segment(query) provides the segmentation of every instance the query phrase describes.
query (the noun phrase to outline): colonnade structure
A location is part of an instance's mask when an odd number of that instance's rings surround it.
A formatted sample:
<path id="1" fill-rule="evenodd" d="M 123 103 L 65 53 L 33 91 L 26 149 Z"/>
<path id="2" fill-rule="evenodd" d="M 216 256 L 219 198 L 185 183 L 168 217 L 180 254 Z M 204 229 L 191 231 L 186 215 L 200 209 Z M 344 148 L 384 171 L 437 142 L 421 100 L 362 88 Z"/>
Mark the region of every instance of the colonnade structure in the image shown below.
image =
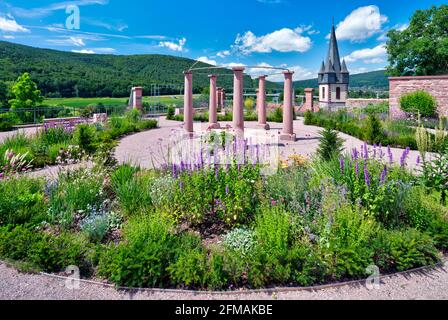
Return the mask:
<path id="1" fill-rule="evenodd" d="M 233 74 L 230 74 L 233 78 L 233 128 L 237 134 L 244 134 L 244 100 L 243 95 L 244 71 L 246 68 L 255 69 L 270 69 L 279 70 L 279 73 L 269 75 L 278 75 L 281 71 L 285 78 L 284 85 L 283 120 L 283 129 L 279 139 L 283 140 L 296 141 L 296 136 L 293 129 L 293 76 L 294 72 L 288 69 L 262 66 L 236 66 L 232 68 Z M 193 127 L 193 73 L 205 75 L 199 71 L 218 69 L 226 69 L 226 67 L 202 67 L 200 68 L 192 68 L 184 72 L 185 83 L 184 90 L 184 129 L 188 135 L 194 134 Z M 209 128 L 214 129 L 219 129 L 220 125 L 217 120 L 217 112 L 218 108 L 224 108 L 225 92 L 224 88 L 217 88 L 217 78 L 221 76 L 230 76 L 227 74 L 207 74 L 210 80 L 209 120 Z M 266 98 L 266 79 L 268 75 L 262 75 L 258 77 L 259 85 L 257 92 L 258 127 L 267 130 L 271 129 L 267 123 Z"/>

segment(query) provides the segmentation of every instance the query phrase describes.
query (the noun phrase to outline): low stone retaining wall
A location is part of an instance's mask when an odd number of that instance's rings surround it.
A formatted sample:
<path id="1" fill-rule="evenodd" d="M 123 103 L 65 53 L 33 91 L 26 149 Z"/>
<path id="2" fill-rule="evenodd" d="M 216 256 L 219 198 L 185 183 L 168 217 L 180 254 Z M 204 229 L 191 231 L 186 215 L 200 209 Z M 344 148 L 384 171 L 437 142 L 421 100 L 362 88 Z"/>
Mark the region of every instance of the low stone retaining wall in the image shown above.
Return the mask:
<path id="1" fill-rule="evenodd" d="M 373 105 L 382 103 L 386 102 L 390 102 L 389 101 L 388 99 L 368 99 L 364 98 L 356 99 L 352 98 L 354 99 L 347 99 L 346 102 L 346 108 L 362 108 L 366 107 L 370 104 L 374 104 Z"/>

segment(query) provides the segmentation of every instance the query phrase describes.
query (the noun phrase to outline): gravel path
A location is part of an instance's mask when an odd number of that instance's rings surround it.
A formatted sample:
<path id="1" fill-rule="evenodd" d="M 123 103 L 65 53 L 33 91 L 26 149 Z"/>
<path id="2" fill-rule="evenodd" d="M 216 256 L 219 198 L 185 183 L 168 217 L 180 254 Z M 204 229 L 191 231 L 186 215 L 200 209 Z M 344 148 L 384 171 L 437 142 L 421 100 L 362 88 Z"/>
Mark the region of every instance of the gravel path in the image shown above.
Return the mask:
<path id="1" fill-rule="evenodd" d="M 66 279 L 56 278 L 38 274 L 23 274 L 0 263 L 0 300 L 136 300 L 219 300 L 223 299 L 238 300 L 268 300 L 272 299 L 287 300 L 346 300 L 350 299 L 377 300 L 402 300 L 427 299 L 448 300 L 448 261 L 438 268 L 428 268 L 421 271 L 389 276 L 382 278 L 379 288 L 368 290 L 363 282 L 322 289 L 306 289 L 284 292 L 249 293 L 241 292 L 229 294 L 222 294 L 173 292 L 125 291 L 118 291 L 111 287 L 89 283 L 81 282 L 78 289 L 67 289 L 66 284 Z"/>
<path id="2" fill-rule="evenodd" d="M 29 137 L 30 136 L 35 135 L 40 129 L 40 127 L 30 127 L 26 128 L 23 128 L 11 131 L 4 132 L 0 132 L 0 143 L 1 143 L 6 139 L 9 137 L 16 136 L 14 135 L 20 134 L 24 134 Z"/>
<path id="3" fill-rule="evenodd" d="M 173 129 L 180 129 L 182 125 L 180 122 L 166 120 L 163 116 L 159 121 L 159 128 L 152 130 L 139 133 L 126 137 L 120 141 L 115 153 L 117 160 L 121 163 L 131 163 L 146 168 L 150 168 L 157 167 L 166 163 L 167 154 L 166 150 L 170 140 L 170 134 Z M 303 122 L 303 118 L 294 121 L 294 131 L 299 139 L 295 142 L 279 143 L 279 151 L 281 158 L 286 159 L 289 155 L 298 154 L 310 156 L 316 152 L 319 143 L 319 139 L 322 128 L 315 126 L 306 126 Z M 350 151 L 354 148 L 360 149 L 364 142 L 358 139 L 340 132 L 340 136 L 344 141 L 344 146 L 345 150 Z M 415 168 L 419 151 L 410 151 L 407 162 L 410 168 Z M 391 148 L 394 162 L 398 164 L 404 150 L 399 148 Z M 282 123 L 270 123 L 271 129 L 281 132 L 282 128 Z M 245 122 L 246 128 L 256 128 L 256 122 Z M 225 126 L 229 122 L 221 122 L 221 126 Z M 383 147 L 383 153 L 387 155 L 386 147 Z M 203 129 L 207 129 L 207 124 L 203 124 Z"/>

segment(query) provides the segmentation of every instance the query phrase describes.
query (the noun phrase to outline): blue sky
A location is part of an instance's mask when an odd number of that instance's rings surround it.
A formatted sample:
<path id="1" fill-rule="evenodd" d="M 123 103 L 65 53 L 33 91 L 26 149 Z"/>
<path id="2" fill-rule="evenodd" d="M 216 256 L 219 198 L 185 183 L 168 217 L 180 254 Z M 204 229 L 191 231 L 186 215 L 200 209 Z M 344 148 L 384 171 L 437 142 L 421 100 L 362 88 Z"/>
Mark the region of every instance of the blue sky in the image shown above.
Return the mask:
<path id="1" fill-rule="evenodd" d="M 69 1 L 47 0 L 0 0 L 0 40 L 40 47 L 84 53 L 117 54 L 145 54 L 154 53 L 176 55 L 204 61 L 214 64 L 231 66 L 235 64 L 277 66 L 286 66 L 295 71 L 295 80 L 315 77 L 321 62 L 325 57 L 328 43 L 327 37 L 334 17 L 341 55 L 346 58 L 349 69 L 352 73 L 357 73 L 381 69 L 387 65 L 385 49 L 385 32 L 392 28 L 405 28 L 413 12 L 418 9 L 426 9 L 433 5 L 440 5 L 447 1 L 429 0 L 394 0 L 350 1 L 247 0 L 212 1 L 208 0 L 125 0 L 85 0 Z M 255 77 L 261 70 L 253 69 L 248 71 Z M 77 12 L 79 8 L 79 30 L 76 24 Z M 274 76 L 270 80 L 283 80 Z"/>

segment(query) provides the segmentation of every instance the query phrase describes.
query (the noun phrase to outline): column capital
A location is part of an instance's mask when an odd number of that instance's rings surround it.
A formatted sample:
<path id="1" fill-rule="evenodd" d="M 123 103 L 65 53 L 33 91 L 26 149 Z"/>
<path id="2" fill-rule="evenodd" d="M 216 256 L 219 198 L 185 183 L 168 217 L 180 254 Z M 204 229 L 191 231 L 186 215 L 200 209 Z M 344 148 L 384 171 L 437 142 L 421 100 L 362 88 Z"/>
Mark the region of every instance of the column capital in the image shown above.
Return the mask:
<path id="1" fill-rule="evenodd" d="M 304 91 L 306 92 L 310 92 L 310 93 L 315 91 L 315 89 L 313 88 L 305 88 Z"/>
<path id="2" fill-rule="evenodd" d="M 207 76 L 210 78 L 217 78 L 217 75 L 215 74 L 211 74 Z"/>
<path id="3" fill-rule="evenodd" d="M 282 72 L 284 73 L 283 74 L 286 76 L 289 75 L 293 75 L 295 72 L 294 71 L 286 70 Z"/>
<path id="4" fill-rule="evenodd" d="M 263 80 L 267 78 L 269 76 L 267 75 L 260 75 L 258 78 L 258 79 Z"/>
<path id="5" fill-rule="evenodd" d="M 243 66 L 235 66 L 231 69 L 235 72 L 242 71 L 246 70 L 245 69 L 245 67 Z"/>
<path id="6" fill-rule="evenodd" d="M 186 75 L 191 75 L 192 73 L 192 71 L 191 71 L 187 70 L 189 71 L 184 71 L 183 74 Z"/>

